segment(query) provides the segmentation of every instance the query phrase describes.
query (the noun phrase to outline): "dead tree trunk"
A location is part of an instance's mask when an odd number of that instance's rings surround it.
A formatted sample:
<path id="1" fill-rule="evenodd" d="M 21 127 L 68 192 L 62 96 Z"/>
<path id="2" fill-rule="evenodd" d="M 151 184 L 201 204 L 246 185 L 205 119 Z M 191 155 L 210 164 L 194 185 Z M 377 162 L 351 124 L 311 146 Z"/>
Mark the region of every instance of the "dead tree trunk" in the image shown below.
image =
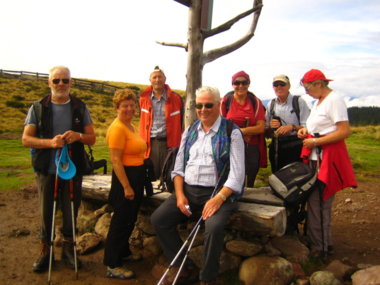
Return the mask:
<path id="1" fill-rule="evenodd" d="M 217 27 L 209 30 L 201 30 L 202 0 L 174 0 L 189 7 L 188 43 L 186 44 L 159 42 L 158 43 L 163 45 L 180 47 L 185 49 L 188 53 L 187 72 L 186 76 L 187 80 L 185 108 L 185 127 L 189 126 L 192 122 L 196 120 L 195 105 L 195 93 L 196 89 L 202 86 L 202 74 L 204 65 L 218 58 L 234 51 L 248 42 L 254 35 L 263 4 L 262 5 L 262 0 L 253 0 L 253 8 L 246 11 Z M 246 35 L 234 42 L 228 45 L 205 52 L 203 50 L 204 42 L 207 38 L 229 30 L 235 23 L 253 13 L 251 24 Z"/>

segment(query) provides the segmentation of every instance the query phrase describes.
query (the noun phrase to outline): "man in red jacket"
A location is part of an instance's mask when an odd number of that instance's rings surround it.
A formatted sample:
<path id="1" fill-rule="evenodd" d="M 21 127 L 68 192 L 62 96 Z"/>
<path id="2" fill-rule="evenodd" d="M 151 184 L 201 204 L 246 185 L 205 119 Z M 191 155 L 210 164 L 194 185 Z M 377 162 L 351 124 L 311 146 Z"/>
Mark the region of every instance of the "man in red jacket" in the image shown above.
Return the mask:
<path id="1" fill-rule="evenodd" d="M 141 114 L 140 115 L 140 135 L 146 142 L 148 146 L 146 156 L 152 159 L 156 180 L 160 177 L 164 161 L 167 154 L 168 148 L 175 147 L 179 147 L 183 128 L 182 124 L 183 116 L 183 101 L 179 94 L 172 91 L 170 87 L 166 83 L 166 77 L 162 69 L 156 66 L 151 74 L 149 78 L 151 85 L 144 90 L 140 95 L 139 101 Z"/>

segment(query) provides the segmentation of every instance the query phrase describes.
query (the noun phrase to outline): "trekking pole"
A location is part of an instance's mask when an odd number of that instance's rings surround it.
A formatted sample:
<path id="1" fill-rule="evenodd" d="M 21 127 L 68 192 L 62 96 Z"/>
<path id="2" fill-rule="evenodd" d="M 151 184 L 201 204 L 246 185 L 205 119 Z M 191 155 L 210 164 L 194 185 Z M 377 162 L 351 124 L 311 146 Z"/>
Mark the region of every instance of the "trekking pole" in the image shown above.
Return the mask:
<path id="1" fill-rule="evenodd" d="M 75 272 L 76 280 L 78 280 L 78 269 L 77 256 L 76 237 L 75 223 L 74 212 L 74 202 L 73 183 L 73 179 L 70 179 L 69 183 L 69 187 L 71 204 L 71 212 L 72 222 L 73 246 L 74 260 Z"/>
<path id="2" fill-rule="evenodd" d="M 158 282 L 157 285 L 160 285 L 165 278 L 169 271 L 174 265 L 176 261 L 186 246 L 190 239 L 197 230 L 197 228 L 199 229 L 200 224 L 202 221 L 202 217 L 200 217 L 193 229 L 190 233 L 186 240 L 185 240 L 183 244 L 179 250 L 176 255 L 173 259 L 164 273 Z M 177 271 L 180 272 L 180 270 Z"/>
<path id="3" fill-rule="evenodd" d="M 199 220 L 197 222 L 187 238 L 177 253 L 160 279 L 157 284 L 158 285 L 162 284 L 162 283 L 169 271 L 174 265 L 176 261 L 186 246 L 192 236 L 194 235 L 194 236 L 191 243 L 189 247 L 191 246 L 200 227 L 200 225 L 203 220 L 202 215 Z M 224 176 L 225 172 L 229 169 L 229 162 L 224 164 L 224 166 L 219 177 L 216 185 L 211 195 L 210 194 L 210 199 L 214 197 L 216 193 L 217 190 L 220 189 L 220 185 Z M 175 281 L 177 279 L 180 273 L 183 266 L 181 263 L 181 266 L 178 271 L 175 277 Z M 187 253 L 190 251 L 190 249 L 189 249 Z M 187 254 L 184 258 L 186 257 L 187 259 Z"/>
<path id="4" fill-rule="evenodd" d="M 51 233 L 50 244 L 49 261 L 48 280 L 48 284 L 51 284 L 51 271 L 52 267 L 53 249 L 54 238 L 55 226 L 55 220 L 56 206 L 58 195 L 58 165 L 56 169 L 54 188 L 53 198 L 54 200 L 53 205 L 52 222 Z M 57 149 L 57 154 L 59 158 L 60 155 L 60 149 Z"/>
<path id="5" fill-rule="evenodd" d="M 190 243 L 183 259 L 181 264 L 175 277 L 173 281 L 172 285 L 175 285 L 179 276 L 180 273 L 184 265 L 190 251 L 197 235 L 200 228 L 200 224 L 198 224 L 198 225 Z"/>

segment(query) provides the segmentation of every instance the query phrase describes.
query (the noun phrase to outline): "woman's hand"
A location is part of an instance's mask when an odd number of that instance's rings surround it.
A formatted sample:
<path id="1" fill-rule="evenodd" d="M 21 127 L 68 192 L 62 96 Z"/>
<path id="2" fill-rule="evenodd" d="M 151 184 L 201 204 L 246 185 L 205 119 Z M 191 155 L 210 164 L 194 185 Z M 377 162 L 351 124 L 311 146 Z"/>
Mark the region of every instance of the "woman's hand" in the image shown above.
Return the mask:
<path id="1" fill-rule="evenodd" d="M 135 193 L 132 187 L 131 186 L 127 186 L 125 187 L 124 188 L 124 197 L 129 200 L 133 200 L 135 196 Z"/>
<path id="2" fill-rule="evenodd" d="M 297 134 L 298 138 L 303 139 L 306 137 L 307 137 L 308 133 L 308 130 L 306 128 L 302 128 L 298 130 Z"/>

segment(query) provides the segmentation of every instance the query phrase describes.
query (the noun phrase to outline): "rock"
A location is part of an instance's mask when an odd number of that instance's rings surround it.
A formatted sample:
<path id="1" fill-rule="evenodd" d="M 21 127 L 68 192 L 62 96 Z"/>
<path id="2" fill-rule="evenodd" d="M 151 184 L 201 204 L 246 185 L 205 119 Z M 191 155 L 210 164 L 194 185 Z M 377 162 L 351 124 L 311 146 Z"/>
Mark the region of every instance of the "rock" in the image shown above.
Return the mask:
<path id="1" fill-rule="evenodd" d="M 268 242 L 267 244 L 266 242 L 264 248 L 267 256 L 271 256 L 271 257 L 275 256 L 279 256 L 283 253 L 273 246 L 271 242 Z"/>
<path id="2" fill-rule="evenodd" d="M 328 264 L 328 266 L 323 270 L 333 273 L 336 278 L 342 281 L 346 280 L 350 280 L 349 279 L 351 275 L 355 270 L 354 268 L 348 265 L 342 263 L 341 261 L 337 260 L 333 260 L 332 262 Z"/>
<path id="3" fill-rule="evenodd" d="M 288 260 L 292 262 L 299 263 L 306 263 L 308 259 L 309 251 L 309 250 L 304 244 L 300 242 L 297 236 L 293 236 L 285 235 L 285 236 L 273 238 L 271 241 L 272 245 L 281 252 L 282 255 Z"/>
<path id="4" fill-rule="evenodd" d="M 100 235 L 102 236 L 103 240 L 106 240 L 110 224 L 111 218 L 111 214 L 109 213 L 105 213 L 99 218 L 95 226 L 95 232 Z"/>
<path id="5" fill-rule="evenodd" d="M 81 233 L 92 232 L 98 220 L 98 217 L 94 212 L 84 211 L 77 217 L 77 226 L 79 233 Z"/>
<path id="6" fill-rule="evenodd" d="M 364 285 L 362 284 L 371 285 L 380 285 L 380 265 L 376 265 L 366 269 L 360 270 L 354 273 L 351 277 L 352 281 L 352 285 Z"/>
<path id="7" fill-rule="evenodd" d="M 328 271 L 317 271 L 313 273 L 310 278 L 310 285 L 341 285 L 341 282 L 337 279 L 335 278 L 334 274 Z"/>
<path id="8" fill-rule="evenodd" d="M 221 257 L 220 258 L 220 262 L 219 273 L 222 273 L 226 271 L 233 270 L 239 268 L 239 266 L 241 262 L 241 257 L 238 256 L 226 251 L 222 251 Z"/>
<path id="9" fill-rule="evenodd" d="M 77 252 L 82 255 L 88 253 L 99 245 L 102 241 L 102 236 L 101 236 L 98 234 L 94 233 L 90 233 L 88 232 L 77 238 L 77 242 L 76 240 L 77 246 Z"/>
<path id="10" fill-rule="evenodd" d="M 249 257 L 253 256 L 257 254 L 262 250 L 263 246 L 260 244 L 258 244 L 246 241 L 240 240 L 230 240 L 232 241 L 228 241 L 225 245 L 227 250 L 233 254 L 245 257 Z"/>
<path id="11" fill-rule="evenodd" d="M 146 252 L 146 255 L 159 255 L 162 251 L 161 247 L 157 238 L 158 237 L 152 236 L 144 239 L 143 244 L 144 252 Z"/>
<path id="12" fill-rule="evenodd" d="M 30 235 L 30 230 L 29 230 L 25 228 L 19 228 L 17 229 L 13 229 L 11 233 L 10 232 L 9 237 L 17 237 L 26 236 Z"/>
<path id="13" fill-rule="evenodd" d="M 139 214 L 135 226 L 141 230 L 143 232 L 149 235 L 154 235 L 155 233 L 155 231 L 153 227 L 150 222 L 150 216 Z"/>
<path id="14" fill-rule="evenodd" d="M 241 282 L 245 285 L 256 285 L 260 284 L 281 285 L 288 285 L 293 278 L 294 274 L 292 264 L 283 258 L 281 257 L 254 256 L 245 260 L 241 263 L 239 273 L 239 278 Z"/>

